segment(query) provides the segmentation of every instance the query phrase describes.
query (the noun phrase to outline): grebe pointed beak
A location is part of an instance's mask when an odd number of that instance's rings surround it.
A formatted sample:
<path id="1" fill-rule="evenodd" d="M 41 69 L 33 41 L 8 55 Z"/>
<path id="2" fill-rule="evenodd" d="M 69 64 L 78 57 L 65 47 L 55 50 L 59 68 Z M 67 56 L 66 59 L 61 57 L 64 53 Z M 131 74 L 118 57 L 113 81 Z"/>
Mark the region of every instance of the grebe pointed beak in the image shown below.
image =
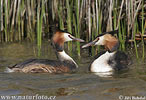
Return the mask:
<path id="1" fill-rule="evenodd" d="M 74 38 L 73 41 L 86 42 L 83 40 L 78 38 Z"/>
<path id="2" fill-rule="evenodd" d="M 85 42 L 85 41 L 79 38 L 77 38 L 71 35 L 68 36 L 73 40 L 71 41 L 74 41 Z"/>
<path id="3" fill-rule="evenodd" d="M 84 48 L 95 45 L 96 43 L 99 39 L 100 38 L 96 38 L 95 40 L 86 44 L 81 47 Z"/>

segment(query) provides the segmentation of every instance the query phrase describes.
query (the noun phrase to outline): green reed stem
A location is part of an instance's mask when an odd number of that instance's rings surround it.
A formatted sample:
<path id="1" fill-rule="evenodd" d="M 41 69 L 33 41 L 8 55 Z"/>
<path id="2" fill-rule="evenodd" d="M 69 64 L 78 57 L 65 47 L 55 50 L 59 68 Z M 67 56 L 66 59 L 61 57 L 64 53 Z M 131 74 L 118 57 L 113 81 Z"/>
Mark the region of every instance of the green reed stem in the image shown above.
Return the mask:
<path id="1" fill-rule="evenodd" d="M 20 14 L 18 17 L 18 39 L 20 42 L 21 38 L 21 23 Z"/>
<path id="2" fill-rule="evenodd" d="M 116 30 L 117 24 L 117 11 L 114 7 L 113 14 L 113 20 L 114 30 Z M 114 5 L 115 5 L 115 4 L 114 3 Z"/>
<path id="3" fill-rule="evenodd" d="M 136 40 L 135 39 L 135 35 L 137 31 L 137 29 L 136 31 L 137 27 L 135 23 L 134 25 L 134 29 L 133 34 L 134 36 L 133 40 L 134 38 L 134 43 L 136 54 L 136 58 L 139 59 L 138 51 L 137 46 Z"/>
<path id="4" fill-rule="evenodd" d="M 120 46 L 120 50 L 122 47 L 122 37 L 121 33 L 122 35 L 121 27 L 121 23 L 119 23 L 119 33 L 118 31 L 119 36 Z"/>
<path id="5" fill-rule="evenodd" d="M 37 44 L 39 49 L 37 50 L 39 50 L 38 55 L 39 56 L 40 56 L 40 52 L 42 41 L 42 25 L 44 12 L 45 11 L 44 6 L 44 0 L 42 2 L 41 8 L 42 6 L 42 10 L 40 13 L 40 1 L 39 3 L 37 11 L 38 11 L 37 14 Z"/>
<path id="6" fill-rule="evenodd" d="M 40 39 L 40 5 L 38 5 L 37 12 L 37 42 L 39 48 L 41 44 Z"/>
<path id="7" fill-rule="evenodd" d="M 100 11 L 96 13 L 98 13 L 98 17 L 97 26 L 98 27 L 97 30 L 98 28 L 97 33 L 95 33 L 95 38 L 98 34 L 102 33 L 102 11 L 98 10 Z M 99 51 L 100 51 L 100 46 L 98 46 L 96 47 L 98 48 L 94 47 L 91 48 L 94 49 L 96 48 L 97 53 Z M 98 9 L 100 9 L 99 7 Z M 97 51 L 97 50 L 98 50 L 98 51 Z"/>
<path id="8" fill-rule="evenodd" d="M 7 25 L 7 20 L 8 14 L 7 10 L 8 12 L 7 5 L 7 0 L 5 0 L 4 6 L 5 18 L 4 16 L 5 20 L 5 41 L 8 42 L 8 38 Z"/>
<path id="9" fill-rule="evenodd" d="M 126 28 L 124 22 L 122 22 L 122 37 L 121 35 L 122 39 L 122 50 L 125 50 L 125 43 L 126 37 L 125 39 L 126 35 L 125 32 L 126 34 Z"/>
<path id="10" fill-rule="evenodd" d="M 1 5 L 2 0 L 0 3 L 0 32 L 2 29 L 2 6 L 1 8 L 2 4 Z M 1 41 L 1 37 L 2 37 L 0 33 L 0 43 Z"/>
<path id="11" fill-rule="evenodd" d="M 80 38 L 80 27 L 81 29 L 79 18 L 80 18 L 79 13 L 79 2 L 80 1 L 76 0 L 75 4 L 76 10 L 76 21 L 75 18 L 75 14 L 74 17 L 73 23 L 74 21 L 75 29 L 76 37 Z M 77 51 L 79 57 L 80 55 L 80 42 L 77 42 Z"/>
<path id="12" fill-rule="evenodd" d="M 63 16 L 62 11 L 63 13 L 63 9 L 61 4 L 59 4 L 58 10 L 59 22 L 60 29 L 64 30 L 64 25 Z"/>
<path id="13" fill-rule="evenodd" d="M 144 1 L 142 0 L 142 26 L 141 24 L 142 28 L 142 38 L 141 36 L 142 40 L 142 48 L 143 46 L 142 53 L 142 58 L 144 61 L 145 54 L 144 50 L 145 52 L 144 46 L 144 42 L 143 38 L 145 30 L 144 25 Z"/>
<path id="14" fill-rule="evenodd" d="M 21 19 L 21 24 L 20 22 L 21 26 L 21 30 L 20 28 L 21 32 L 21 38 L 25 37 L 24 36 L 24 18 L 21 16 L 24 16 L 24 10 L 25 12 L 24 5 L 24 0 L 22 0 L 21 5 L 20 9 L 21 7 L 21 14 L 20 12 L 21 17 L 20 21 Z"/>
<path id="15" fill-rule="evenodd" d="M 72 28 L 71 21 L 72 17 L 71 14 L 72 16 L 71 6 L 73 5 L 69 4 L 69 1 L 71 0 L 66 0 L 67 14 L 67 28 L 68 32 L 72 33 Z M 68 48 L 71 52 L 72 50 L 72 43 L 70 42 L 68 42 Z"/>

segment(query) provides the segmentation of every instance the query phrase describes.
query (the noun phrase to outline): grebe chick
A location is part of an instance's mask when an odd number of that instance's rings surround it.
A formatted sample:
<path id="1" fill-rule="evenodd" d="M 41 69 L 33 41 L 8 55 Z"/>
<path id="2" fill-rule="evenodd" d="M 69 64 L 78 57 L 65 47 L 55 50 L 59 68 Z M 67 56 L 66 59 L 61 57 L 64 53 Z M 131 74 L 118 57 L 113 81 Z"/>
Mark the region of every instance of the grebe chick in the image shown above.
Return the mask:
<path id="1" fill-rule="evenodd" d="M 116 70 L 119 70 L 127 68 L 127 66 L 130 62 L 129 63 L 129 58 L 124 52 L 120 51 L 118 51 L 119 44 L 119 40 L 115 37 L 113 36 L 113 32 L 115 31 L 110 31 L 112 32 L 106 32 L 97 36 L 95 40 L 84 45 L 81 47 L 83 48 L 94 45 L 103 45 L 106 49 L 107 50 L 101 53 L 96 58 L 92 63 L 89 68 L 90 71 L 93 72 L 101 73 L 112 72 Z"/>
<path id="2" fill-rule="evenodd" d="M 68 55 L 65 53 L 64 48 L 64 42 L 71 41 L 75 41 L 84 42 L 84 40 L 77 38 L 76 38 L 73 36 L 68 32 L 63 31 L 59 30 L 55 32 L 52 38 L 52 43 L 57 55 L 58 60 L 39 59 L 30 59 L 23 62 L 17 64 L 11 67 L 8 67 L 7 73 L 8 72 L 16 72 L 33 73 L 45 72 L 50 73 L 64 73 L 74 71 L 78 66 L 74 60 Z"/>

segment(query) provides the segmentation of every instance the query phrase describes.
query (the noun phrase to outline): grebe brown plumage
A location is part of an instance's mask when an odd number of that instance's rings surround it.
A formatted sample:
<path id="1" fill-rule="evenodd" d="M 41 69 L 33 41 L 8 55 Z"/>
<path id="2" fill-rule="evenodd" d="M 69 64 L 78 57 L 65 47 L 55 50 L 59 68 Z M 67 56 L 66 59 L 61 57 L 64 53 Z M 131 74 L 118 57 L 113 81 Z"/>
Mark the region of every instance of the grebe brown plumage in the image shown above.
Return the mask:
<path id="1" fill-rule="evenodd" d="M 74 71 L 78 66 L 75 62 L 70 56 L 65 53 L 64 48 L 64 42 L 71 41 L 75 41 L 84 42 L 84 40 L 77 38 L 76 38 L 73 36 L 68 32 L 63 31 L 61 30 L 57 30 L 54 34 L 52 38 L 52 44 L 54 48 L 57 55 L 58 60 L 39 59 L 29 59 L 23 62 L 22 62 L 10 67 L 8 67 L 8 72 L 16 72 L 33 73 L 45 72 L 50 73 L 64 73 L 72 71 Z"/>

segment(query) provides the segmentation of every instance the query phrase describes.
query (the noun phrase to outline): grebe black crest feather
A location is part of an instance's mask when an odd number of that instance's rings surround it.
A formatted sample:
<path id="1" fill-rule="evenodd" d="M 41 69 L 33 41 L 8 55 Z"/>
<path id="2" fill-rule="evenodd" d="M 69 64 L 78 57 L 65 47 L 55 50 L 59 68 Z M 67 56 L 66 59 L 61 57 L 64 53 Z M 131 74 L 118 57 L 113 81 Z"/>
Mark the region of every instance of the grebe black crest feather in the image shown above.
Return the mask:
<path id="1" fill-rule="evenodd" d="M 111 34 L 113 36 L 118 33 L 118 30 L 113 30 L 115 31 L 105 32 L 102 33 L 95 37 L 97 38 L 102 36 L 106 34 Z"/>

